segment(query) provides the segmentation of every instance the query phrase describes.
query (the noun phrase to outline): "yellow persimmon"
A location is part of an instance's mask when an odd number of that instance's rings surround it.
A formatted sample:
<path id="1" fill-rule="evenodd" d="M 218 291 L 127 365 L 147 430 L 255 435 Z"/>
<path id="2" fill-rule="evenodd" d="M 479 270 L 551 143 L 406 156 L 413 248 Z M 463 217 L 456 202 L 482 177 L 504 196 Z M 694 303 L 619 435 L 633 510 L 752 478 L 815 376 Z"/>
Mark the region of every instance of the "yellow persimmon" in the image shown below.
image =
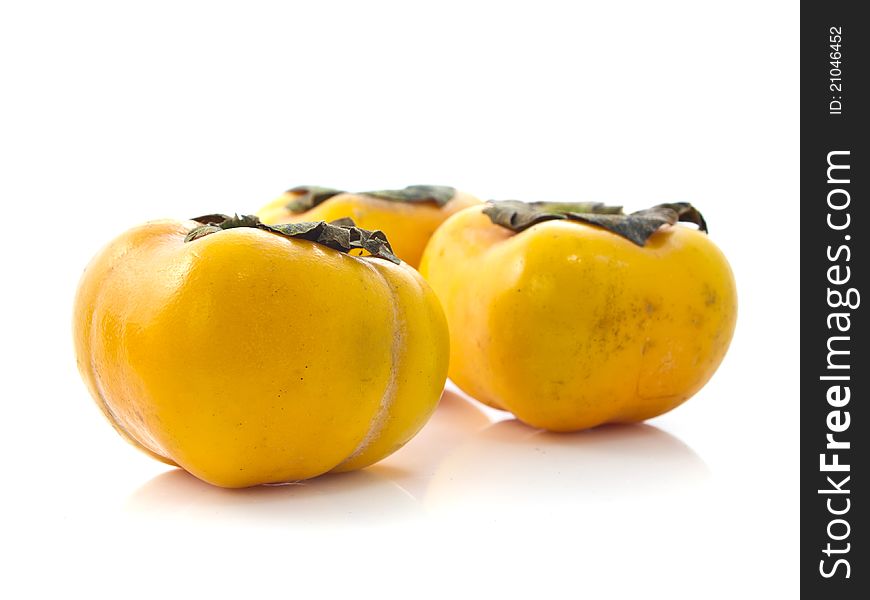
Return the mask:
<path id="1" fill-rule="evenodd" d="M 670 410 L 694 395 L 711 377 L 726 353 L 736 322 L 737 302 L 734 278 L 725 257 L 706 234 L 706 225 L 697 210 L 686 204 L 663 205 L 629 215 L 601 206 L 509 201 L 466 209 L 449 218 L 431 239 L 419 268 L 441 300 L 451 335 L 450 378 L 467 393 L 490 406 L 510 411 L 527 424 L 556 431 L 579 430 L 604 423 L 642 421 Z M 695 221 L 698 229 L 676 223 L 680 220 Z"/>
<path id="2" fill-rule="evenodd" d="M 272 202 L 261 208 L 257 214 L 264 223 L 273 224 L 312 221 L 330 221 L 341 218 L 351 218 L 359 226 L 366 229 L 383 231 L 389 239 L 397 256 L 415 268 L 419 265 L 420 258 L 430 237 L 443 221 L 456 212 L 473 205 L 481 204 L 480 200 L 466 193 L 444 186 L 415 185 L 398 190 L 387 190 L 359 193 L 350 193 L 332 189 L 310 186 L 302 186 L 290 189 Z"/>
<path id="3" fill-rule="evenodd" d="M 97 404 L 123 437 L 158 460 L 181 467 L 209 483 L 230 488 L 299 480 L 329 472 L 362 468 L 392 453 L 416 434 L 434 410 L 446 379 L 448 344 L 446 325 L 436 297 L 416 271 L 394 258 L 384 237 L 343 223 L 311 223 L 271 228 L 252 217 L 230 218 L 214 214 L 197 222 L 165 220 L 146 223 L 119 236 L 96 256 L 85 271 L 75 299 L 74 336 L 79 370 Z"/>

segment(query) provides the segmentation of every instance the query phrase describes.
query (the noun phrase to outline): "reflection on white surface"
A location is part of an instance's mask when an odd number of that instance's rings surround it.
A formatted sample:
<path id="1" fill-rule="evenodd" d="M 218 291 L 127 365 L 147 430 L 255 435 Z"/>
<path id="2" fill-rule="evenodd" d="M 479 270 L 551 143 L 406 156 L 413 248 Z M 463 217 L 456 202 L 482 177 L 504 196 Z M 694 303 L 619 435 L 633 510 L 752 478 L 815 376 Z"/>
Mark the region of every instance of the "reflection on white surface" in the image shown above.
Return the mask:
<path id="1" fill-rule="evenodd" d="M 489 412 L 453 391 L 446 391 L 435 415 L 420 434 L 404 448 L 381 463 L 363 471 L 327 475 L 298 484 L 227 490 L 208 485 L 178 469 L 162 473 L 138 489 L 127 501 L 127 510 L 145 516 L 208 519 L 273 526 L 307 524 L 361 525 L 419 517 L 445 509 L 510 505 L 512 510 L 569 503 L 631 502 L 661 494 L 682 494 L 704 482 L 709 474 L 706 465 L 684 442 L 657 428 L 646 424 L 609 426 L 572 434 L 552 433 L 530 428 L 513 419 L 494 422 Z"/>
<path id="2" fill-rule="evenodd" d="M 275 486 L 262 486 L 237 490 L 219 488 L 203 482 L 182 470 L 174 469 L 154 478 L 135 492 L 127 502 L 127 509 L 140 515 L 159 517 L 181 517 L 185 519 L 216 519 L 226 523 L 275 527 L 306 524 L 363 525 L 407 517 L 420 511 L 419 503 L 399 485 L 375 473 L 363 471 L 325 475 L 305 482 Z"/>
<path id="3" fill-rule="evenodd" d="M 437 410 L 431 419 L 416 437 L 404 447 L 386 459 L 368 469 L 386 476 L 398 483 L 420 500 L 424 498 L 431 479 L 436 475 L 441 465 L 453 450 L 484 429 L 492 424 L 492 420 L 480 405 L 448 389 L 443 394 Z"/>
<path id="4" fill-rule="evenodd" d="M 472 436 L 447 456 L 432 479 L 426 500 L 429 506 L 450 505 L 459 501 L 486 504 L 512 504 L 518 509 L 548 505 L 606 502 L 634 502 L 644 498 L 651 499 L 659 495 L 679 494 L 698 487 L 706 481 L 709 472 L 704 462 L 686 445 L 675 437 L 653 426 L 643 424 L 606 426 L 583 432 L 564 434 L 531 429 L 512 418 L 494 424 Z"/>

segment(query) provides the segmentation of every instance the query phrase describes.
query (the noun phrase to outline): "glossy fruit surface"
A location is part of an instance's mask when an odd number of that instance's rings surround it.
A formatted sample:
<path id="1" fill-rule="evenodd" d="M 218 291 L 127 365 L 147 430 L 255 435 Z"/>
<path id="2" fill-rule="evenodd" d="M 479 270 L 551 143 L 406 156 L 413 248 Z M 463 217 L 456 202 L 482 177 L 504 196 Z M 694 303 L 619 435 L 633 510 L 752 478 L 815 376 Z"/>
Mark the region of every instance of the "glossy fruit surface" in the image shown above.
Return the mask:
<path id="1" fill-rule="evenodd" d="M 725 355 L 735 327 L 737 308 L 735 281 L 725 257 L 704 232 L 680 224 L 657 226 L 642 246 L 603 227 L 567 219 L 540 221 L 518 232 L 494 223 L 481 207 L 471 207 L 451 217 L 432 237 L 419 268 L 441 300 L 451 334 L 450 378 L 467 393 L 488 405 L 510 411 L 527 424 L 556 431 L 578 430 L 609 422 L 638 422 L 669 411 L 692 396 L 710 379 Z"/>
<path id="2" fill-rule="evenodd" d="M 291 238 L 253 227 L 215 228 L 198 238 L 185 240 L 202 223 L 164 220 L 146 223 L 119 236 L 94 258 L 83 275 L 74 304 L 74 338 L 79 369 L 94 399 L 121 435 L 156 459 L 180 466 L 202 479 L 225 488 L 308 479 L 326 472 L 362 468 L 397 450 L 421 428 L 436 406 L 447 374 L 448 339 L 443 314 L 428 284 L 410 267 L 370 256 L 359 257 L 304 239 Z"/>

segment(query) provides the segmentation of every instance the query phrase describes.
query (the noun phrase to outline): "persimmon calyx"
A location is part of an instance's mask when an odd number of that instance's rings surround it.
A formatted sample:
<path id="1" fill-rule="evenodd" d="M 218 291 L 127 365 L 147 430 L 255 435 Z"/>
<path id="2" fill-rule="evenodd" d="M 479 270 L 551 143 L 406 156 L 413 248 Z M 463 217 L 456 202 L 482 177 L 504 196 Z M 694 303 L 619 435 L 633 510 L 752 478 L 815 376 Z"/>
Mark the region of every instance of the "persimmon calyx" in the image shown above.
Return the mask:
<path id="1" fill-rule="evenodd" d="M 326 201 L 334 196 L 345 192 L 342 190 L 318 186 L 298 186 L 287 190 L 287 193 L 294 195 L 294 198 L 287 203 L 285 208 L 293 213 L 297 213 L 306 211 Z"/>
<path id="2" fill-rule="evenodd" d="M 409 203 L 432 203 L 440 207 L 448 203 L 456 194 L 456 189 L 448 186 L 420 185 L 412 185 L 401 189 L 360 192 L 356 194 L 394 202 Z M 292 213 L 300 213 L 311 209 L 339 194 L 346 193 L 345 191 L 329 188 L 316 186 L 297 186 L 286 192 L 295 195 L 284 207 Z"/>
<path id="3" fill-rule="evenodd" d="M 673 225 L 679 222 L 695 223 L 700 231 L 707 232 L 707 224 L 700 212 L 689 203 L 683 202 L 661 204 L 628 214 L 623 213 L 622 207 L 606 205 L 598 202 L 580 203 L 538 202 L 525 202 L 513 200 L 505 201 L 490 201 L 483 211 L 494 224 L 519 232 L 539 223 L 551 220 L 570 220 L 596 225 L 623 237 L 639 246 L 644 246 L 651 235 L 665 225 Z"/>
<path id="4" fill-rule="evenodd" d="M 277 234 L 289 238 L 304 239 L 346 253 L 361 249 L 376 257 L 385 259 L 396 264 L 401 263 L 393 252 L 389 242 L 383 232 L 379 230 L 371 231 L 357 227 L 351 218 L 342 218 L 331 222 L 321 221 L 269 225 L 262 223 L 255 215 L 233 215 L 213 214 L 191 219 L 201 224 L 186 235 L 184 242 L 190 242 L 224 230 L 241 227 L 255 228 Z"/>

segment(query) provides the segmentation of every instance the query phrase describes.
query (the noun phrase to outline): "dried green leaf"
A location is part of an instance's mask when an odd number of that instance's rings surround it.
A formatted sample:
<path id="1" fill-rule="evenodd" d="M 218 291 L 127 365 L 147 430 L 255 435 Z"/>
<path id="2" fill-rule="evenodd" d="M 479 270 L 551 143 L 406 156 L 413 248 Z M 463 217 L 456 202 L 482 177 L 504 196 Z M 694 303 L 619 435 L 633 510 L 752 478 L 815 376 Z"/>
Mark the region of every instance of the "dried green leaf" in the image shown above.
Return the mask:
<path id="1" fill-rule="evenodd" d="M 427 202 L 442 206 L 451 200 L 456 194 L 455 188 L 444 186 L 420 185 L 414 185 L 396 190 L 380 190 L 360 193 L 358 194 L 389 201 L 411 203 L 422 203 Z M 287 192 L 299 195 L 286 204 L 287 210 L 296 213 L 307 211 L 335 196 L 345 192 L 337 189 L 315 186 L 298 186 L 291 189 Z"/>
<path id="2" fill-rule="evenodd" d="M 690 222 L 696 224 L 701 231 L 707 232 L 707 225 L 701 213 L 689 203 L 674 203 L 662 204 L 626 215 L 620 207 L 607 206 L 600 203 L 525 203 L 517 201 L 490 202 L 483 212 L 489 216 L 492 222 L 518 232 L 543 221 L 564 219 L 582 222 L 602 227 L 627 239 L 639 246 L 644 246 L 649 237 L 664 225 L 673 225 L 679 222 Z"/>
<path id="3" fill-rule="evenodd" d="M 665 225 L 673 225 L 680 221 L 695 223 L 701 231 L 707 232 L 706 223 L 699 211 L 688 203 L 672 203 L 659 205 L 626 215 L 611 215 L 571 213 L 567 218 L 600 226 L 622 236 L 640 246 L 644 246 L 649 237 Z"/>
<path id="4" fill-rule="evenodd" d="M 215 214 L 206 215 L 190 219 L 205 225 L 218 225 L 229 218 L 229 216 L 224 214 L 217 213 Z"/>
<path id="5" fill-rule="evenodd" d="M 345 192 L 344 191 L 335 189 L 317 186 L 298 186 L 287 190 L 287 193 L 302 194 L 290 201 L 286 205 L 287 210 L 296 213 L 307 211 L 334 196 Z"/>
<path id="6" fill-rule="evenodd" d="M 398 264 L 399 260 L 394 254 L 386 236 L 380 230 L 372 231 L 362 229 L 354 225 L 352 220 L 346 218 L 328 223 L 324 221 L 273 225 L 260 224 L 261 229 L 278 233 L 287 237 L 306 239 L 340 251 L 347 252 L 357 249 L 362 249 L 373 255 Z"/>
<path id="7" fill-rule="evenodd" d="M 239 227 L 251 227 L 278 234 L 288 238 L 304 239 L 347 253 L 357 249 L 365 250 L 374 256 L 399 264 L 399 260 L 395 255 L 384 233 L 380 231 L 371 231 L 359 228 L 350 218 L 339 219 L 330 223 L 323 221 L 268 225 L 263 223 L 254 215 L 235 216 L 219 215 L 209 215 L 195 220 L 206 223 L 191 230 L 184 239 L 186 243 L 223 230 Z M 215 225 L 218 218 L 223 218 Z"/>
<path id="8" fill-rule="evenodd" d="M 534 202 L 525 202 L 514 200 L 491 201 L 483 211 L 494 223 L 518 232 L 543 221 L 565 219 L 568 213 L 589 213 L 622 214 L 622 207 L 609 206 L 599 202 L 578 203 Z"/>
<path id="9" fill-rule="evenodd" d="M 202 226 L 195 228 L 189 232 L 185 238 L 185 242 L 189 242 L 219 231 L 239 227 L 256 227 L 260 222 L 258 217 L 251 215 L 238 216 L 240 215 L 229 216 L 224 214 L 217 213 L 190 219 L 203 224 Z"/>
<path id="10" fill-rule="evenodd" d="M 210 224 L 206 224 L 195 228 L 188 233 L 185 237 L 184 241 L 189 242 L 211 234 L 216 232 L 221 231 L 221 228 Z"/>
<path id="11" fill-rule="evenodd" d="M 383 190 L 363 192 L 359 195 L 363 195 L 396 202 L 413 203 L 422 203 L 426 202 L 433 203 L 440 207 L 446 205 L 456 194 L 456 189 L 448 186 L 418 185 L 411 185 L 402 189 L 394 190 Z"/>
<path id="12" fill-rule="evenodd" d="M 256 227 L 260 225 L 260 219 L 254 215 L 241 215 L 235 214 L 234 216 L 228 217 L 218 225 L 223 230 L 241 227 Z"/>

